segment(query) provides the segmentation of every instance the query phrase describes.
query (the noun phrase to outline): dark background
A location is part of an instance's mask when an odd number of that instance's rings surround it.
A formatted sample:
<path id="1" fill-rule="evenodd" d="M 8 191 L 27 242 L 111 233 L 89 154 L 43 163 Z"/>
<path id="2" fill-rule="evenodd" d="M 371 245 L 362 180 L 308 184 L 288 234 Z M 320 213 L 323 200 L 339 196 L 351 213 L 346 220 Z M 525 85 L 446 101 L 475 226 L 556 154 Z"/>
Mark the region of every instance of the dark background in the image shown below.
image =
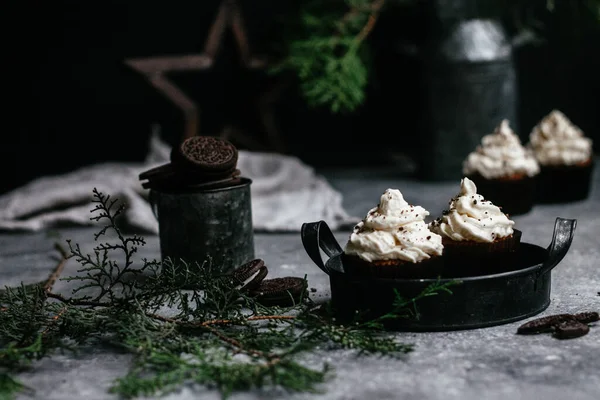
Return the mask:
<path id="1" fill-rule="evenodd" d="M 183 120 L 178 110 L 153 89 L 144 78 L 124 65 L 125 58 L 196 53 L 202 49 L 206 34 L 220 2 L 215 0 L 167 2 L 115 1 L 93 2 L 65 1 L 51 2 L 29 1 L 8 2 L 3 13 L 12 34 L 5 36 L 3 86 L 5 123 L 0 135 L 1 193 L 23 184 L 37 176 L 62 173 L 84 165 L 102 161 L 140 161 L 145 157 L 152 124 L 160 124 L 163 138 L 173 145 L 182 134 Z M 401 53 L 399 43 L 419 43 L 427 34 L 427 25 L 418 11 L 394 10 L 383 15 L 370 38 L 374 66 L 364 106 L 351 115 L 332 116 L 325 110 L 311 109 L 304 104 L 293 79 L 269 76 L 263 71 L 250 71 L 241 67 L 232 38 L 228 36 L 213 69 L 205 72 L 179 73 L 171 76 L 201 107 L 201 134 L 217 135 L 227 122 L 262 144 L 254 150 L 271 150 L 256 115 L 254 104 L 259 93 L 284 80 L 286 89 L 274 107 L 279 131 L 288 152 L 315 166 L 371 164 L 389 162 L 391 154 L 417 154 L 418 135 L 417 119 L 422 116 L 419 57 Z M 555 14 L 544 19 L 544 43 L 520 47 L 515 54 L 519 85 L 519 133 L 523 139 L 539 119 L 554 108 L 561 109 L 592 138 L 599 141 L 600 119 L 598 115 L 600 80 L 599 28 L 594 26 L 573 26 L 571 19 Z M 255 54 L 274 55 L 281 47 L 279 42 L 298 6 L 298 1 L 242 1 L 249 38 Z"/>

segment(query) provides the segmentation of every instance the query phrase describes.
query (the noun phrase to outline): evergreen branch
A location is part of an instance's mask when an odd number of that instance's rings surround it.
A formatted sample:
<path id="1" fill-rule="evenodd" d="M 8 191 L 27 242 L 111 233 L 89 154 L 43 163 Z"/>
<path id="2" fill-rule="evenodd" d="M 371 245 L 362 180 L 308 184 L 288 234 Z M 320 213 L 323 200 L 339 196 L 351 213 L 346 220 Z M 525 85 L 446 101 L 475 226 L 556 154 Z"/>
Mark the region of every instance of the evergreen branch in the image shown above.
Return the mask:
<path id="1" fill-rule="evenodd" d="M 40 358 L 45 354 L 41 339 L 50 329 L 52 325 L 48 324 L 44 330 L 32 340 L 33 333 L 39 330 L 43 324 L 36 326 L 33 320 L 39 317 L 41 319 L 45 318 L 45 297 L 50 291 L 64 269 L 68 256 L 65 250 L 59 244 L 55 244 L 55 249 L 60 253 L 61 257 L 57 265 L 52 271 L 47 280 L 41 283 L 30 285 L 22 285 L 16 291 L 12 288 L 8 288 L 0 293 L 0 305 L 6 304 L 6 307 L 1 307 L 0 323 L 5 329 L 0 329 L 0 381 L 0 398 L 12 399 L 18 393 L 28 388 L 3 370 L 19 370 L 31 365 L 32 360 Z M 20 317 L 16 309 L 17 307 L 20 311 L 31 312 L 32 319 L 19 320 L 26 323 L 21 327 L 19 321 L 12 319 Z M 51 318 L 56 322 L 60 315 Z"/>
<path id="2" fill-rule="evenodd" d="M 257 350 L 251 349 L 246 348 L 243 344 L 234 338 L 226 335 L 224 333 L 209 325 L 205 325 L 204 328 L 217 337 L 222 341 L 234 347 L 238 351 L 242 352 L 248 355 L 271 360 L 278 359 L 278 357 L 274 355 L 265 353 Z"/>
<path id="3" fill-rule="evenodd" d="M 233 338 L 216 329 L 213 325 L 226 325 L 235 324 L 236 322 L 232 320 L 212 320 L 197 322 L 190 322 L 182 321 L 153 314 L 146 314 L 148 317 L 186 327 L 194 327 L 206 329 L 206 330 L 214 335 L 222 341 L 234 347 L 240 352 L 253 356 L 273 361 L 279 357 L 256 350 L 246 348 L 240 341 Z M 242 324 L 254 321 L 277 320 L 292 320 L 296 317 L 291 316 L 277 315 L 272 316 L 251 316 L 237 322 L 238 324 Z"/>
<path id="4" fill-rule="evenodd" d="M 298 80 L 301 92 L 309 107 L 324 107 L 334 113 L 354 111 L 363 104 L 370 71 L 369 49 L 366 40 L 373 30 L 382 12 L 392 4 L 416 6 L 420 3 L 415 0 L 342 0 L 322 2 L 318 1 L 303 1 L 296 27 L 286 26 L 286 31 L 292 32 L 285 42 L 286 54 L 280 64 L 272 67 L 271 73 L 288 72 Z M 480 2 L 475 7 L 476 15 L 481 18 L 495 18 L 503 21 L 518 43 L 538 43 L 542 41 L 541 31 L 548 30 L 545 26 L 559 17 L 575 28 L 567 33 L 577 35 L 587 32 L 585 26 L 597 32 L 600 20 L 600 0 L 563 1 L 547 0 L 507 0 L 499 2 Z"/>
<path id="5" fill-rule="evenodd" d="M 259 315 L 251 316 L 236 320 L 217 319 L 193 322 L 183 321 L 154 314 L 145 314 L 149 317 L 165 322 L 184 325 L 190 327 L 206 327 L 216 325 L 224 325 L 243 324 L 248 322 L 276 320 L 293 320 L 297 317 L 286 315 Z"/>
<path id="6" fill-rule="evenodd" d="M 44 311 L 44 306 L 46 297 L 40 284 L 29 286 L 23 285 L 13 288 L 7 288 L 0 296 L 0 304 L 4 309 L 0 314 L 0 347 L 11 343 L 17 343 L 25 346 L 34 340 L 38 333 L 40 328 L 46 321 L 46 315 Z"/>
<path id="7" fill-rule="evenodd" d="M 375 0 L 371 7 L 371 14 L 369 15 L 367 23 L 364 25 L 356 37 L 355 40 L 358 44 L 362 43 L 367 37 L 373 29 L 377 21 L 380 12 L 385 3 L 385 0 Z"/>
<path id="8" fill-rule="evenodd" d="M 11 400 L 15 398 L 18 393 L 23 391 L 27 389 L 31 390 L 17 380 L 15 380 L 12 376 L 5 372 L 0 371 L 0 400 Z"/>
<path id="9" fill-rule="evenodd" d="M 58 293 L 48 292 L 47 295 L 48 298 L 52 298 L 57 300 L 68 305 L 77 306 L 105 307 L 109 307 L 115 303 L 107 302 L 102 302 L 86 300 L 77 298 L 78 299 L 72 298 L 68 298 Z"/>
<path id="10" fill-rule="evenodd" d="M 33 341 L 32 343 L 26 346 L 22 346 L 18 343 L 13 342 L 8 344 L 8 346 L 0 350 L 0 362 L 2 367 L 23 368 L 30 365 L 29 364 L 32 358 L 39 358 L 42 352 L 42 336 L 38 335 Z M 26 363 L 23 363 L 24 359 Z"/>
<path id="11" fill-rule="evenodd" d="M 48 324 L 44 330 L 42 332 L 42 337 L 45 335 L 49 334 L 50 331 L 58 324 L 61 317 L 68 311 L 68 307 L 67 306 L 63 306 L 52 318 L 52 319 Z"/>
<path id="12" fill-rule="evenodd" d="M 374 319 L 361 324 L 361 328 L 370 328 L 381 329 L 384 321 L 392 319 L 407 318 L 411 317 L 417 319 L 421 318 L 417 307 L 417 302 L 423 298 L 437 295 L 442 292 L 452 294 L 450 287 L 460 284 L 463 282 L 458 280 L 453 280 L 443 283 L 439 280 L 429 285 L 415 297 L 408 299 L 404 297 L 394 288 L 395 296 L 392 311 Z"/>
<path id="13" fill-rule="evenodd" d="M 368 79 L 367 55 L 366 50 L 362 45 L 374 27 L 381 10 L 385 4 L 385 0 L 353 0 L 345 2 L 336 2 L 325 5 L 321 2 L 308 2 L 301 13 L 301 22 L 297 33 L 290 41 L 286 58 L 278 65 L 271 69 L 272 74 L 288 71 L 292 72 L 300 79 L 300 88 L 310 107 L 328 107 L 330 111 L 335 113 L 352 111 L 363 103 Z M 340 15 L 339 10 L 331 10 L 334 5 L 346 10 Z"/>
<path id="14" fill-rule="evenodd" d="M 60 276 L 65 266 L 69 256 L 65 249 L 59 244 L 55 242 L 55 249 L 59 252 L 61 257 L 59 262 L 50 275 L 46 281 L 43 286 L 44 291 L 48 292 L 51 291 L 56 281 Z"/>
<path id="15" fill-rule="evenodd" d="M 272 385 L 303 392 L 316 392 L 315 386 L 324 381 L 327 370 L 319 371 L 311 370 L 291 361 L 274 360 L 267 362 L 233 362 L 225 356 L 219 354 L 209 358 L 204 354 L 193 354 L 199 357 L 188 361 L 173 357 L 168 353 L 154 353 L 144 360 L 147 363 L 152 363 L 165 372 L 148 377 L 142 375 L 138 372 L 133 372 L 123 378 L 119 379 L 111 391 L 123 395 L 126 399 L 141 395 L 164 394 L 174 390 L 186 382 L 193 382 L 211 387 L 215 387 L 221 391 L 222 397 L 226 398 L 235 391 L 247 390 Z"/>
<path id="16" fill-rule="evenodd" d="M 331 347 L 355 349 L 358 353 L 401 354 L 411 350 L 412 346 L 398 342 L 390 335 L 376 330 L 383 327 L 383 321 L 366 322 L 343 326 L 321 313 L 322 308 L 307 301 L 285 308 L 263 306 L 235 288 L 230 276 L 216 276 L 211 260 L 201 263 L 143 260 L 142 268 L 133 268 L 135 247 L 145 244 L 139 237 L 126 238 L 117 230 L 116 223 L 118 212 L 117 201 L 94 190 L 99 203 L 95 208 L 97 221 L 109 221 L 94 237 L 95 241 L 110 230 L 116 231 L 116 243 L 106 242 L 95 247 L 93 255 L 85 254 L 78 245 L 68 241 L 70 253 L 81 265 L 78 274 L 61 279 L 79 283 L 70 298 L 51 289 L 64 267 L 65 252 L 57 247 L 63 257 L 45 282 L 8 288 L 0 293 L 0 399 L 26 388 L 13 377 L 23 369 L 35 367 L 34 362 L 58 349 L 68 349 L 95 344 L 115 346 L 132 354 L 134 359 L 129 373 L 116 381 L 111 391 L 127 397 L 168 393 L 187 383 L 196 383 L 219 389 L 224 398 L 235 391 L 276 385 L 291 391 L 315 392 L 319 384 L 329 378 L 329 367 L 325 364 L 322 369 L 307 368 L 297 361 L 296 356 L 325 344 Z M 395 316 L 410 317 L 416 315 L 415 303 L 420 298 L 433 295 L 445 289 L 444 285 L 433 285 L 414 299 L 402 299 L 398 293 L 394 306 Z M 97 291 L 95 295 L 79 295 L 83 288 Z M 118 263 L 110 257 L 115 253 L 123 257 L 124 263 Z M 165 316 L 159 312 L 169 306 L 174 315 Z"/>
<path id="17" fill-rule="evenodd" d="M 135 290 L 135 281 L 129 282 L 124 278 L 140 274 L 141 270 L 132 268 L 133 261 L 132 257 L 137 251 L 139 246 L 145 245 L 145 239 L 136 235 L 126 239 L 117 224 L 117 218 L 123 212 L 125 205 L 107 195 L 106 196 L 94 188 L 93 193 L 93 202 L 97 205 L 90 211 L 95 214 L 90 219 L 97 222 L 104 220 L 109 222 L 93 235 L 96 241 L 110 230 L 117 234 L 118 243 L 102 243 L 94 247 L 94 258 L 89 254 L 84 254 L 78 244 L 74 246 L 67 240 L 70 252 L 70 257 L 75 257 L 82 267 L 77 273 L 85 272 L 86 274 L 73 277 L 63 278 L 67 281 L 79 280 L 85 283 L 73 290 L 73 295 L 85 289 L 98 288 L 98 293 L 92 301 L 99 302 L 107 297 L 112 301 L 132 294 Z M 116 261 L 109 259 L 109 254 L 114 251 L 122 253 L 125 261 L 121 267 Z M 114 291 L 120 287 L 120 294 Z"/>

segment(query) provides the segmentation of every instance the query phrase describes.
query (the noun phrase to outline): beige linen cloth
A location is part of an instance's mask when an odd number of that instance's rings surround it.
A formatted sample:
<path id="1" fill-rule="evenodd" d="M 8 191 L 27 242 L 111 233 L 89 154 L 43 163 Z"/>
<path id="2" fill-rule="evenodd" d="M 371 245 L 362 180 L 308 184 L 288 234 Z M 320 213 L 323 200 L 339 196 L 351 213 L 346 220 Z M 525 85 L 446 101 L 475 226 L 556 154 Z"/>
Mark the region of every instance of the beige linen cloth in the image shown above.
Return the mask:
<path id="1" fill-rule="evenodd" d="M 141 172 L 169 161 L 170 147 L 159 139 L 155 133 L 150 140 L 149 153 L 144 163 L 107 163 L 87 166 L 66 174 L 39 178 L 0 197 L 0 230 L 37 231 L 67 225 L 92 225 L 90 210 L 95 206 L 91 201 L 93 188 L 127 202 L 124 217 L 128 225 L 134 229 L 147 233 L 158 233 L 158 225 L 148 202 L 148 190 L 142 187 L 138 177 Z M 260 153 L 240 151 L 238 165 L 242 175 L 253 180 L 251 187 L 253 220 L 254 229 L 258 231 L 299 231 L 302 223 L 323 220 L 334 230 L 355 223 L 359 219 L 349 216 L 342 205 L 342 195 L 309 166 L 294 157 L 273 153 Z"/>

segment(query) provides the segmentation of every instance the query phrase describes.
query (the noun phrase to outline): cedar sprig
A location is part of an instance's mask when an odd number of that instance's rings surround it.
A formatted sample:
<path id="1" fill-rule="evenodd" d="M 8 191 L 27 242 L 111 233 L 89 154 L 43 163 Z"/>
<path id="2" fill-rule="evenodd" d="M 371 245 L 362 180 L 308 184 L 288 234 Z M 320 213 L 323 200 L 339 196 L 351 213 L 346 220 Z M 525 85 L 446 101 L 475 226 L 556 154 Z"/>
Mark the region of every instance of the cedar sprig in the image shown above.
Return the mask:
<path id="1" fill-rule="evenodd" d="M 431 6 L 433 2 L 418 0 L 313 0 L 303 1 L 299 11 L 295 15 L 295 22 L 293 17 L 286 19 L 284 51 L 285 56 L 282 61 L 271 68 L 272 73 L 289 73 L 298 80 L 301 93 L 310 107 L 324 108 L 334 113 L 345 113 L 354 111 L 363 104 L 366 98 L 365 94 L 371 72 L 370 44 L 367 40 L 381 15 L 392 6 L 412 7 Z M 552 25 L 560 19 L 560 24 L 573 27 L 564 33 L 580 36 L 600 27 L 600 0 L 503 0 L 472 3 L 467 10 L 467 18 L 495 18 L 501 20 L 514 38 L 515 43 L 543 43 L 550 34 Z M 391 41 L 402 39 L 390 36 L 386 40 Z"/>
<path id="2" fill-rule="evenodd" d="M 314 0 L 303 3 L 296 26 L 292 30 L 292 34 L 287 40 L 286 58 L 271 69 L 272 73 L 290 72 L 299 79 L 301 92 L 310 107 L 326 107 L 333 113 L 353 111 L 364 102 L 369 70 L 369 60 L 367 48 L 364 43 L 374 27 L 385 0 L 340 0 L 324 2 Z"/>
<path id="3" fill-rule="evenodd" d="M 3 372 L 0 368 L 0 399 L 11 399 L 19 393 L 30 389 L 27 387 L 17 380 L 15 380 L 9 373 Z"/>
<path id="4" fill-rule="evenodd" d="M 229 275 L 215 275 L 216 269 L 210 259 L 200 264 L 171 260 L 158 261 L 142 259 L 141 266 L 132 259 L 138 247 L 145 244 L 143 237 L 124 237 L 117 225 L 117 217 L 125 207 L 94 189 L 97 205 L 93 210 L 92 220 L 108 223 L 93 238 L 107 237 L 107 241 L 95 247 L 93 256 L 86 254 L 79 245 L 68 242 L 70 253 L 57 246 L 61 259 L 46 281 L 0 290 L 0 398 L 12 398 L 17 392 L 28 389 L 14 378 L 22 369 L 35 368 L 35 361 L 58 350 L 70 351 L 98 345 L 107 351 L 116 348 L 134 355 L 129 373 L 116 381 L 110 391 L 127 398 L 170 393 L 189 383 L 195 383 L 219 390 L 224 398 L 236 391 L 276 386 L 296 392 L 316 392 L 331 375 L 329 365 L 313 368 L 303 365 L 301 355 L 319 348 L 354 348 L 359 354 L 376 353 L 389 356 L 406 353 L 413 348 L 408 344 L 400 343 L 391 335 L 377 330 L 383 327 L 382 321 L 362 321 L 346 326 L 337 324 L 330 315 L 327 305 L 317 306 L 307 298 L 290 307 L 267 307 L 259 304 L 236 288 Z M 68 257 L 80 262 L 79 275 L 63 278 L 64 281 L 80 283 L 70 297 L 53 291 L 53 285 L 62 271 Z M 398 299 L 394 311 L 397 317 L 412 317 L 417 299 Z M 443 286 L 432 286 L 420 296 L 428 296 L 444 290 Z"/>
<path id="5" fill-rule="evenodd" d="M 360 327 L 366 329 L 375 329 L 379 330 L 383 329 L 386 321 L 404 318 L 420 319 L 420 314 L 417 305 L 418 301 L 426 297 L 436 296 L 442 293 L 452 294 L 451 287 L 463 283 L 459 280 L 447 280 L 443 281 L 439 279 L 429 285 L 415 297 L 409 298 L 404 297 L 397 289 L 393 289 L 395 294 L 391 311 L 376 318 L 368 320 L 363 322 L 359 322 Z"/>
<path id="6" fill-rule="evenodd" d="M 67 281 L 81 281 L 80 285 L 73 290 L 72 295 L 91 289 L 97 289 L 95 295 L 85 295 L 75 300 L 88 300 L 94 302 L 101 302 L 106 300 L 115 301 L 121 298 L 131 297 L 135 291 L 136 279 L 130 279 L 143 272 L 143 268 L 132 268 L 133 258 L 139 247 L 145 245 L 145 239 L 139 236 L 125 237 L 118 225 L 117 220 L 124 210 L 125 204 L 121 203 L 116 199 L 111 199 L 110 195 L 105 195 L 93 188 L 93 201 L 97 205 L 90 211 L 95 214 L 90 219 L 97 222 L 107 222 L 93 237 L 96 241 L 112 230 L 117 236 L 119 240 L 115 243 L 101 243 L 94 247 L 92 255 L 84 253 L 78 244 L 73 245 L 71 240 L 66 240 L 71 254 L 82 267 L 77 271 L 79 275 L 63 279 Z M 122 253 L 122 262 L 110 257 L 115 253 Z"/>

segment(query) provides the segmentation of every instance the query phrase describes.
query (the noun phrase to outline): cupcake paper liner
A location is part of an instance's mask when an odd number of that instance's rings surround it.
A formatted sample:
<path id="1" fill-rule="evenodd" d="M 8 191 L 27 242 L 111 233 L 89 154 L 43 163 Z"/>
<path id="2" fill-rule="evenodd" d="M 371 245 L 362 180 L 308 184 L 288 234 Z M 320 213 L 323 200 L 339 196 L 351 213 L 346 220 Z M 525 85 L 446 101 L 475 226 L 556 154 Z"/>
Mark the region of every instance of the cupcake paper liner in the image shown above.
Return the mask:
<path id="1" fill-rule="evenodd" d="M 536 185 L 536 203 L 544 204 L 557 203 L 564 203 L 584 200 L 589 196 L 591 185 L 591 181 L 594 165 L 593 160 L 586 164 L 578 166 L 541 166 L 541 171 L 538 177 Z"/>
<path id="2" fill-rule="evenodd" d="M 443 271 L 443 261 L 441 256 L 432 256 L 431 258 L 415 263 L 409 261 L 399 260 L 377 260 L 373 262 L 366 261 L 357 256 L 344 254 L 343 257 L 344 268 L 346 273 L 358 276 L 389 279 L 406 279 L 435 278 L 441 275 Z"/>
<path id="3" fill-rule="evenodd" d="M 512 215 L 525 214 L 531 210 L 535 202 L 536 178 L 525 176 L 517 178 L 495 179 L 487 179 L 478 174 L 466 176 L 475 183 L 479 194 L 483 195 L 485 199 L 490 201 L 501 208 L 503 212 Z"/>
<path id="4" fill-rule="evenodd" d="M 357 256 L 344 254 L 342 256 L 345 272 L 350 275 L 368 278 L 393 279 L 423 279 L 440 277 L 445 278 L 454 278 L 486 275 L 514 270 L 517 254 L 523 232 L 515 229 L 511 236 L 493 242 L 455 241 L 445 238 L 443 239 L 444 249 L 442 256 L 435 256 L 417 263 L 401 260 L 378 260 L 371 262 L 366 261 Z"/>
<path id="5" fill-rule="evenodd" d="M 511 236 L 490 243 L 469 241 L 455 241 L 445 238 L 443 239 L 444 249 L 444 275 L 448 277 L 477 276 L 503 272 L 512 269 L 520 243 L 522 234 L 521 231 L 515 229 Z"/>

